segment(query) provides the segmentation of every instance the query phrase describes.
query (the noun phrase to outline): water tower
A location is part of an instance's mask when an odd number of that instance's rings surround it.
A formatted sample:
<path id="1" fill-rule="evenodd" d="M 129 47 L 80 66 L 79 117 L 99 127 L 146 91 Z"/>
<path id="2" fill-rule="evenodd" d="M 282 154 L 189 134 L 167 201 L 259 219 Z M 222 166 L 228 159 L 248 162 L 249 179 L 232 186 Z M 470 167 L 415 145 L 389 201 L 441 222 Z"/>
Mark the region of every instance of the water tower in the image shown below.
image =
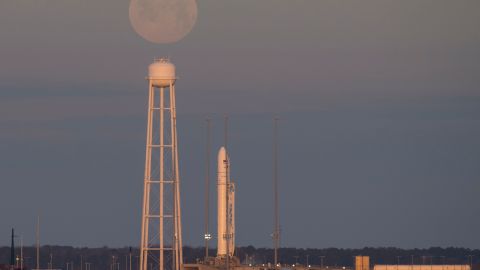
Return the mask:
<path id="1" fill-rule="evenodd" d="M 182 239 L 178 155 L 176 123 L 175 82 L 176 82 L 175 67 L 167 58 L 156 59 L 149 67 L 147 79 L 149 86 L 147 121 L 145 170 L 142 218 L 142 227 L 140 251 L 140 270 L 149 270 L 153 269 L 164 270 L 178 270 L 182 268 L 183 259 L 182 252 Z"/>

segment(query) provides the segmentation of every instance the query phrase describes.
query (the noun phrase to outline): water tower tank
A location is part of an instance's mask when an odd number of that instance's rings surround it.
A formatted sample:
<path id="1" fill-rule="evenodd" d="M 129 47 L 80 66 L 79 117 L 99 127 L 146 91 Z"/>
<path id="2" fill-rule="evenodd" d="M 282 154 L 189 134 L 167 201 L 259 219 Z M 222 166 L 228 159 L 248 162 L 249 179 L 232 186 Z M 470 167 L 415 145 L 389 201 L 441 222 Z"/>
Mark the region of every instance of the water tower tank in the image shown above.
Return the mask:
<path id="1" fill-rule="evenodd" d="M 175 66 L 168 59 L 164 58 L 155 59 L 153 63 L 149 65 L 148 72 L 148 79 L 151 80 L 153 86 L 158 87 L 169 87 L 171 82 L 172 85 L 175 84 L 176 77 L 175 74 Z"/>

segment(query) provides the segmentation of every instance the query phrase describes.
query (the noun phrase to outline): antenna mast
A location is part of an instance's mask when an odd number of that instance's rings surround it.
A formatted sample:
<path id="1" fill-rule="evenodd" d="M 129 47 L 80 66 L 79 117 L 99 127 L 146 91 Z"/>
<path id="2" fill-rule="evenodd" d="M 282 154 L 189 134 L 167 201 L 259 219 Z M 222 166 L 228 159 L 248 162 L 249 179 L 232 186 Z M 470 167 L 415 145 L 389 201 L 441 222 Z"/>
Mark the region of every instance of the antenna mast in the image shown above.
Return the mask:
<path id="1" fill-rule="evenodd" d="M 40 217 L 38 214 L 37 218 L 36 231 L 36 268 L 37 270 L 40 269 L 40 244 L 39 235 Z"/>
<path id="2" fill-rule="evenodd" d="M 204 234 L 205 242 L 205 258 L 207 259 L 209 256 L 209 246 L 208 242 L 211 238 L 211 236 L 209 232 L 209 193 L 210 171 L 210 166 L 211 144 L 210 139 L 211 120 L 207 117 L 206 124 L 206 165 L 205 188 L 205 236 Z"/>
<path id="3" fill-rule="evenodd" d="M 279 268 L 278 267 L 278 254 L 280 235 L 279 221 L 278 198 L 278 118 L 274 118 L 273 155 L 273 177 L 274 199 L 274 230 L 273 234 L 274 248 L 274 259 L 275 269 Z"/>

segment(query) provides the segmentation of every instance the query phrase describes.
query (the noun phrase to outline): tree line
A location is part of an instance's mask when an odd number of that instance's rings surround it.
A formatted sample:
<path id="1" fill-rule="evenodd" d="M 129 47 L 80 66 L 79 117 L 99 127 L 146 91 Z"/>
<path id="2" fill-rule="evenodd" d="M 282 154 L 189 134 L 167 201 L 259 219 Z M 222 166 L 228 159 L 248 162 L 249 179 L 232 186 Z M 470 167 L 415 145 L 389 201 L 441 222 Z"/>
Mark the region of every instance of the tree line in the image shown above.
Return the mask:
<path id="1" fill-rule="evenodd" d="M 378 248 L 367 247 L 359 249 L 325 248 L 279 248 L 279 259 L 282 264 L 295 264 L 320 266 L 323 262 L 323 266 L 352 267 L 354 263 L 354 256 L 360 255 L 369 256 L 371 265 L 382 264 L 470 264 L 474 266 L 473 270 L 480 270 L 480 250 L 454 247 L 443 248 L 435 247 L 424 249 L 403 249 L 391 247 L 384 247 Z M 66 269 L 68 262 L 70 270 L 95 270 L 112 269 L 112 264 L 116 264 L 115 270 L 128 270 L 129 262 L 132 257 L 132 270 L 137 270 L 139 249 L 135 247 L 112 248 L 108 247 L 95 248 L 45 245 L 40 248 L 40 268 L 47 269 L 50 265 L 55 269 Z M 245 264 L 259 265 L 273 262 L 273 250 L 269 248 L 256 248 L 252 246 L 237 247 L 235 251 L 236 256 Z M 203 260 L 205 255 L 205 247 L 190 247 L 186 246 L 183 253 L 185 263 L 193 263 Z M 35 268 L 36 260 L 36 250 L 34 246 L 23 247 L 24 264 L 27 269 Z M 9 264 L 10 258 L 10 247 L 0 247 L 0 264 Z M 209 255 L 216 254 L 216 249 L 209 249 Z M 15 255 L 20 256 L 19 248 L 17 246 Z"/>

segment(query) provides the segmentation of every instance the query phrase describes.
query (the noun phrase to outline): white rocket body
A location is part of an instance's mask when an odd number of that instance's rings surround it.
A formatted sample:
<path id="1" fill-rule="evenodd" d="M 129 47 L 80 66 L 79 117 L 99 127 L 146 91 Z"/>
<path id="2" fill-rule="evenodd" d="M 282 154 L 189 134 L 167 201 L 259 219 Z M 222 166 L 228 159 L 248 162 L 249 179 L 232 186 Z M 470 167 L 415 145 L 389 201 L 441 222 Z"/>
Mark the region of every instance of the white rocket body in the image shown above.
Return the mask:
<path id="1" fill-rule="evenodd" d="M 229 226 L 230 239 L 229 244 L 229 252 L 230 256 L 233 256 L 235 247 L 235 186 L 234 182 L 230 181 L 229 183 L 229 187 L 228 191 L 229 193 L 228 197 L 229 205 L 229 214 L 227 214 L 228 219 L 227 226 Z"/>
<path id="2" fill-rule="evenodd" d="M 225 148 L 221 147 L 218 154 L 218 164 L 217 187 L 217 257 L 225 257 L 227 253 L 227 242 L 228 244 L 228 252 L 230 256 L 233 256 L 235 244 L 234 241 L 234 232 L 235 228 L 234 223 L 234 200 L 235 188 L 233 183 L 229 181 L 230 171 L 230 164 L 228 155 Z M 227 191 L 228 193 L 228 211 L 227 208 Z M 228 229 L 228 236 L 227 233 L 227 227 Z"/>

